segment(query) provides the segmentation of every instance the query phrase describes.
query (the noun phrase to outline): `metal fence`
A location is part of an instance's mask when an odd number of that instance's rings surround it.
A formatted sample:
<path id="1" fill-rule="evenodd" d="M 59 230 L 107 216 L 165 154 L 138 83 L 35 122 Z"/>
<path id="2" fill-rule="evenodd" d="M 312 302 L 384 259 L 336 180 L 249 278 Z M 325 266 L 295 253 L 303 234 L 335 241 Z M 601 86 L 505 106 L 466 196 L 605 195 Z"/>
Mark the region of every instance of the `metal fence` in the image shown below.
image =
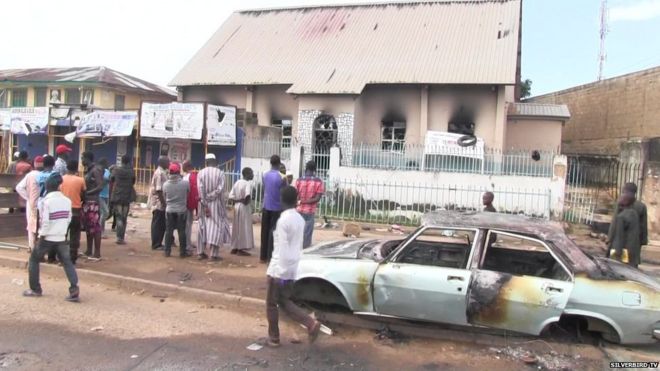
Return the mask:
<path id="1" fill-rule="evenodd" d="M 317 209 L 317 218 L 327 218 L 333 220 L 347 220 L 383 224 L 419 225 L 421 217 L 424 213 L 436 210 L 481 210 L 483 207 L 481 203 L 482 195 L 487 189 L 480 187 L 468 187 L 445 184 L 426 184 L 410 182 L 379 182 L 350 179 L 337 179 L 325 182 L 326 192 Z M 503 188 L 496 191 L 495 207 L 502 213 L 521 214 L 543 218 L 550 218 L 550 189 Z M 261 175 L 255 174 L 253 193 L 253 206 L 256 212 L 263 206 Z M 232 185 L 241 176 L 236 173 L 226 173 L 225 187 L 228 193 Z"/>
<path id="2" fill-rule="evenodd" d="M 625 183 L 630 182 L 639 184 L 642 170 L 640 163 L 622 162 L 615 158 L 611 158 L 576 156 L 570 156 L 568 160 L 568 169 L 564 207 L 564 220 L 573 223 L 591 224 L 594 220 L 594 214 L 612 214 L 621 189 Z"/>
<path id="3" fill-rule="evenodd" d="M 290 144 L 282 141 L 262 140 L 263 139 L 243 137 L 242 157 L 258 158 L 262 158 L 266 159 L 273 155 L 279 155 L 281 159 L 286 160 L 290 158 L 291 149 Z"/>
<path id="4" fill-rule="evenodd" d="M 494 175 L 510 175 L 544 177 L 552 176 L 554 156 L 557 154 L 553 151 L 525 151 L 521 150 L 509 151 L 503 151 L 495 149 L 485 149 L 481 152 L 474 147 L 459 148 L 429 147 L 422 144 L 405 144 L 398 150 L 384 150 L 380 144 L 358 144 L 353 146 L 352 156 L 342 156 L 342 166 L 377 169 L 408 171 L 423 171 L 468 173 Z"/>

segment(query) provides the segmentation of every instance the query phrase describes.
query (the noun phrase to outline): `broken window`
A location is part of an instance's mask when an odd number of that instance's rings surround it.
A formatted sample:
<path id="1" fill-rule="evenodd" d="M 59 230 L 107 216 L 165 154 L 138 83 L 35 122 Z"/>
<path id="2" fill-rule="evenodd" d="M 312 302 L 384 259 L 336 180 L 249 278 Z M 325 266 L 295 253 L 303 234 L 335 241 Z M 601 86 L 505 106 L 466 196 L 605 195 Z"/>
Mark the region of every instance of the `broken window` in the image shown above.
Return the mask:
<path id="1" fill-rule="evenodd" d="M 281 148 L 286 149 L 291 147 L 292 133 L 292 119 L 274 119 L 272 122 L 272 126 L 281 128 L 282 132 L 281 143 Z"/>
<path id="2" fill-rule="evenodd" d="M 453 114 L 448 124 L 448 132 L 453 133 L 468 135 L 474 136 L 475 130 L 474 116 L 470 109 L 466 109 L 464 106 L 460 106 L 458 110 Z"/>
<path id="3" fill-rule="evenodd" d="M 454 268 L 466 268 L 469 256 L 476 232 L 472 230 L 446 229 L 437 228 L 427 228 L 409 243 L 396 261 L 402 263 Z"/>
<path id="4" fill-rule="evenodd" d="M 483 260 L 482 269 L 495 271 L 520 276 L 529 276 L 560 280 L 570 280 L 570 275 L 559 262 L 550 252 L 545 244 L 540 241 L 527 237 L 502 232 L 490 231 L 487 240 L 486 252 Z"/>
<path id="5" fill-rule="evenodd" d="M 400 152 L 403 151 L 405 143 L 406 125 L 406 121 L 387 121 L 383 120 L 382 123 L 381 133 L 382 135 L 382 149 L 388 151 Z"/>

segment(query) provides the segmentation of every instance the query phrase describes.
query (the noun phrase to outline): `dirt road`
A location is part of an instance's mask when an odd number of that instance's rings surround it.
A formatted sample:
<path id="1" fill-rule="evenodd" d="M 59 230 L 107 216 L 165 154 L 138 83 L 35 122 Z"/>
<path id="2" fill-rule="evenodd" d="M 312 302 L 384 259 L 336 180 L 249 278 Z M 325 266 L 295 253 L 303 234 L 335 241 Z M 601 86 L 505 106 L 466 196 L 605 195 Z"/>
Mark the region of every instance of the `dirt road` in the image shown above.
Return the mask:
<path id="1" fill-rule="evenodd" d="M 587 345 L 545 343 L 541 340 L 512 345 L 502 338 L 502 347 L 491 347 L 459 342 L 417 339 L 391 340 L 376 340 L 372 331 L 337 327 L 335 336 L 321 336 L 315 345 L 307 344 L 303 329 L 289 323 L 283 323 L 283 346 L 279 349 L 246 350 L 247 346 L 266 334 L 266 323 L 262 313 L 251 311 L 235 312 L 217 307 L 131 294 L 88 282 L 81 282 L 82 303 L 74 304 L 63 301 L 67 286 L 63 275 L 43 278 L 45 296 L 41 298 L 22 298 L 21 293 L 27 286 L 26 271 L 0 267 L 0 368 L 16 370 L 76 370 L 219 369 L 326 370 L 399 370 L 494 369 L 525 370 L 536 369 L 539 364 L 528 366 L 520 359 L 520 355 L 529 352 L 560 367 L 590 370 L 602 369 L 608 360 L 598 348 Z M 295 339 L 303 340 L 301 344 L 290 343 Z M 512 356 L 505 349 L 513 349 Z"/>

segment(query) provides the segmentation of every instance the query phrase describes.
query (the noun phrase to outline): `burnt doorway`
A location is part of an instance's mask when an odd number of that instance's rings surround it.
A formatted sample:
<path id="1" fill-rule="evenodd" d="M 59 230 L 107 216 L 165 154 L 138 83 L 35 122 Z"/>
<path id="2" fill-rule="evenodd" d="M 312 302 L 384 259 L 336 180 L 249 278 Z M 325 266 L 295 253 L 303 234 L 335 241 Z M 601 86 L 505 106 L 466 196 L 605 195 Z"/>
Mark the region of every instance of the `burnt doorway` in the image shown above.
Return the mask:
<path id="1" fill-rule="evenodd" d="M 326 178 L 330 165 L 330 149 L 337 144 L 337 138 L 338 130 L 336 120 L 333 115 L 321 114 L 315 120 L 313 126 L 314 130 L 313 135 L 313 141 L 312 160 L 317 164 L 317 173 L 319 177 Z"/>

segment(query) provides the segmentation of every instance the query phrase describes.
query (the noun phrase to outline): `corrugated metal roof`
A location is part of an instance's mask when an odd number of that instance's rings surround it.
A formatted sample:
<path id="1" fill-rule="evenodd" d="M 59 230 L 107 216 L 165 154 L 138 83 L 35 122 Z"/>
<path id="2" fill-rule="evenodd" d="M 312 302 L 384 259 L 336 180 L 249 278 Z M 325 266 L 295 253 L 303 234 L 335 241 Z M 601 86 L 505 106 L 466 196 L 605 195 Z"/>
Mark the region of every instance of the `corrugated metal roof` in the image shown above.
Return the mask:
<path id="1" fill-rule="evenodd" d="M 546 117 L 549 118 L 555 118 L 570 119 L 570 113 L 568 107 L 562 104 L 549 104 L 527 103 L 511 103 L 508 108 L 508 116 Z"/>
<path id="2" fill-rule="evenodd" d="M 141 90 L 149 94 L 164 94 L 169 96 L 176 97 L 176 93 L 168 89 L 132 76 L 101 66 L 98 67 L 56 68 L 11 69 L 5 70 L 0 70 L 0 82 L 6 81 L 11 82 L 22 83 L 39 82 L 44 83 L 73 82 L 106 84 L 122 88 L 137 90 Z"/>
<path id="3" fill-rule="evenodd" d="M 366 84 L 404 83 L 473 84 L 515 84 L 516 76 L 520 7 L 520 0 L 482 0 L 478 1 L 445 1 L 336 6 L 245 11 L 234 13 L 177 75 L 170 84 L 177 86 L 200 85 L 240 85 L 291 84 L 288 93 L 342 93 L 359 94 Z"/>

